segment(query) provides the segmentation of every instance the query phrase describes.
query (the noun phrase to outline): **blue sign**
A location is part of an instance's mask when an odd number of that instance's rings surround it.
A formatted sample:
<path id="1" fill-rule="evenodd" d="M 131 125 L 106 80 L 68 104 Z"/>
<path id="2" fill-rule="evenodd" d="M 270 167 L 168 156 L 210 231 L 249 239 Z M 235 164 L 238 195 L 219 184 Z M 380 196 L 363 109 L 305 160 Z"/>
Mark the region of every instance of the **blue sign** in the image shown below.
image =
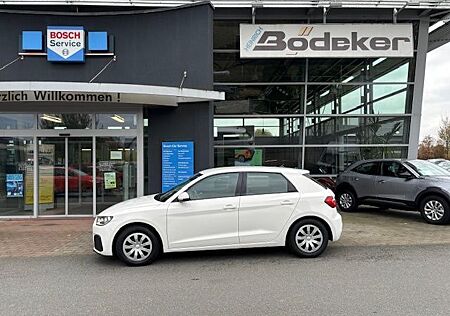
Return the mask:
<path id="1" fill-rule="evenodd" d="M 6 189 L 7 197 L 23 197 L 24 190 L 23 181 L 23 174 L 6 174 Z"/>
<path id="2" fill-rule="evenodd" d="M 43 36 L 41 31 L 23 31 L 22 34 L 22 50 L 37 51 L 39 51 L 43 49 L 43 45 L 42 40 Z"/>
<path id="3" fill-rule="evenodd" d="M 53 62 L 84 62 L 86 54 L 92 54 L 100 56 L 111 56 L 113 53 L 113 39 L 106 31 L 94 31 L 86 32 L 82 26 L 48 26 L 44 37 L 43 32 L 39 30 L 30 30 L 22 31 L 21 38 L 20 55 L 26 55 L 28 54 L 33 55 L 37 52 L 47 54 L 47 60 Z M 43 44 L 44 39 L 46 42 L 45 48 Z"/>
<path id="4" fill-rule="evenodd" d="M 162 142 L 162 192 L 166 192 L 173 187 L 191 177 L 194 173 L 194 143 L 191 141 L 187 141 L 183 142 Z"/>

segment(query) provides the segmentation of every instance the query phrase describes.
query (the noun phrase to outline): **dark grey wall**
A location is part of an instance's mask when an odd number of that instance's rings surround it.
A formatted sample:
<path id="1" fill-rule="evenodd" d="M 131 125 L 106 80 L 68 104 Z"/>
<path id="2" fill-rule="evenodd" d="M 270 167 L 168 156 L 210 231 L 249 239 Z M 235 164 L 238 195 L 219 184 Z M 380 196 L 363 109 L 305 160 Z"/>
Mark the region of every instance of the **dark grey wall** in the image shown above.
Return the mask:
<path id="1" fill-rule="evenodd" d="M 75 15 L 41 14 L 0 13 L 0 66 L 18 57 L 19 41 L 22 30 L 41 30 L 45 35 L 47 26 L 83 26 L 86 31 L 105 31 L 114 36 L 116 60 L 110 67 L 97 78 L 95 82 L 124 83 L 172 86 L 179 86 L 184 69 L 189 73 L 183 87 L 211 89 L 213 80 L 212 57 L 212 24 L 213 12 L 210 4 L 202 4 L 159 12 L 130 14 L 126 13 L 105 14 L 98 13 L 85 16 Z M 88 82 L 112 57 L 86 57 L 86 62 L 77 64 L 51 63 L 46 60 L 46 55 L 37 57 L 28 57 L 0 72 L 0 81 L 71 81 Z"/>
<path id="2" fill-rule="evenodd" d="M 69 14 L 65 15 L 59 13 L 45 14 L 0 13 L 0 66 L 18 57 L 19 41 L 22 30 L 40 30 L 45 34 L 47 26 L 83 26 L 86 31 L 105 31 L 114 36 L 116 60 L 95 82 L 172 86 L 179 87 L 183 72 L 188 71 L 183 87 L 213 90 L 213 11 L 210 4 L 199 4 L 164 11 L 128 14 L 124 13 L 116 14 L 95 13 L 85 16 Z M 146 116 L 149 120 L 148 137 L 148 184 L 148 192 L 159 192 L 161 188 L 161 141 L 194 141 L 194 165 L 195 171 L 213 166 L 212 130 L 212 103 L 204 102 L 192 104 L 181 104 L 176 108 L 145 108 Z M 71 81 L 88 82 L 112 57 L 86 57 L 86 63 L 73 64 L 48 62 L 45 56 L 27 57 L 0 72 L 0 81 Z M 37 111 L 40 105 L 34 104 Z M 77 105 L 72 105 L 75 111 Z"/>
<path id="3" fill-rule="evenodd" d="M 149 142 L 148 161 L 147 159 L 149 180 L 147 193 L 161 192 L 161 143 L 167 141 L 194 141 L 194 168 L 195 172 L 199 171 L 203 169 L 213 167 L 213 153 L 212 140 L 213 134 L 212 103 L 206 102 L 183 104 L 176 108 L 148 109 L 149 129 L 148 127 Z"/>

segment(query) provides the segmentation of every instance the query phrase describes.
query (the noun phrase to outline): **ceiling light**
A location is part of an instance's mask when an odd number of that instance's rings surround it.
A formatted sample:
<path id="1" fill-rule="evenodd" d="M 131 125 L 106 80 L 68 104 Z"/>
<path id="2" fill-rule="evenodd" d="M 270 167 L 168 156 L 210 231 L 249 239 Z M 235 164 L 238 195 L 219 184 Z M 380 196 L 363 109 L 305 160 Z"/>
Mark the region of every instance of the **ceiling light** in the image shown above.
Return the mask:
<path id="1" fill-rule="evenodd" d="M 112 117 L 111 115 L 111 119 L 112 119 L 120 123 L 124 123 L 125 121 L 126 120 L 122 117 L 116 114 L 115 113 Z"/>
<path id="2" fill-rule="evenodd" d="M 328 90 L 326 91 L 321 94 L 320 93 L 320 97 L 323 97 L 329 94 L 330 91 Z"/>
<path id="3" fill-rule="evenodd" d="M 341 82 L 346 83 L 347 83 L 354 79 L 356 77 L 353 76 L 351 76 L 349 77 Z"/>
<path id="4" fill-rule="evenodd" d="M 44 115 L 40 118 L 48 121 L 51 121 L 57 123 L 62 123 L 62 119 L 58 117 L 46 114 L 42 114 Z"/>

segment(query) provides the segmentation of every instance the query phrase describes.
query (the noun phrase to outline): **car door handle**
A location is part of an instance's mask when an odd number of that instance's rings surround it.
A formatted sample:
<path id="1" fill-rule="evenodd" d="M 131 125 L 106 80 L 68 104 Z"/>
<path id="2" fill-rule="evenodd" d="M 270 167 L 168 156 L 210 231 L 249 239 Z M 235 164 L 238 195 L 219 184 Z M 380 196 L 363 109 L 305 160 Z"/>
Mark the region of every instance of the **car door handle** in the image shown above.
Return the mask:
<path id="1" fill-rule="evenodd" d="M 223 209 L 226 210 L 235 210 L 237 208 L 236 205 L 230 204 L 228 204 L 224 206 Z"/>
<path id="2" fill-rule="evenodd" d="M 358 181 L 359 181 L 359 178 L 356 178 L 353 180 Z"/>
<path id="3" fill-rule="evenodd" d="M 385 183 L 387 181 L 383 180 L 379 180 L 378 183 Z"/>
<path id="4" fill-rule="evenodd" d="M 284 205 L 292 205 L 295 203 L 289 200 L 285 200 L 283 201 L 279 204 Z"/>

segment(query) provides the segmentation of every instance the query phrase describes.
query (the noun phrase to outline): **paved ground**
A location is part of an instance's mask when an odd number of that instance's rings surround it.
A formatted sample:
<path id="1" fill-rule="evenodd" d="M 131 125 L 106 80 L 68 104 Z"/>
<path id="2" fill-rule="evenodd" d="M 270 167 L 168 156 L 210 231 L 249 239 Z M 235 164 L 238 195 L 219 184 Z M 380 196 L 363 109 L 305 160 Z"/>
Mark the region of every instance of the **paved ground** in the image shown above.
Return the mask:
<path id="1" fill-rule="evenodd" d="M 344 214 L 344 230 L 342 240 L 332 244 L 321 257 L 314 259 L 298 259 L 281 248 L 170 254 L 150 266 L 133 268 L 125 266 L 113 258 L 105 258 L 92 253 L 90 232 L 93 219 L 54 220 L 44 219 L 0 222 L 0 315 L 132 315 L 136 314 L 173 315 L 260 315 L 264 314 L 279 315 L 293 314 L 328 315 L 449 315 L 448 296 L 450 292 L 450 226 L 435 226 L 424 223 L 417 213 L 372 209 L 366 208 L 357 213 Z"/>
<path id="2" fill-rule="evenodd" d="M 444 226 L 427 225 L 421 218 L 419 213 L 401 211 L 385 210 L 374 208 L 362 208 L 358 213 L 344 213 L 344 230 L 341 240 L 332 245 L 337 246 L 415 245 L 442 244 L 450 244 L 450 225 Z M 48 219 L 40 219 L 36 220 L 6 221 L 0 221 L 0 257 L 32 257 L 77 254 L 91 254 L 91 231 L 92 219 L 66 219 L 62 220 Z"/>
<path id="3" fill-rule="evenodd" d="M 167 255 L 153 265 L 142 267 L 127 267 L 112 259 L 93 255 L 76 255 L 32 258 L 0 258 L 0 315 L 9 315 L 252 315 L 390 315 L 449 315 L 448 297 L 450 290 L 450 248 L 446 246 L 395 246 L 347 247 L 332 245 L 322 257 L 310 260 L 296 258 L 279 248 L 231 251 L 187 253 Z"/>
<path id="4" fill-rule="evenodd" d="M 77 254 L 87 254 L 92 253 L 91 230 L 93 219 L 47 219 L 8 221 L 0 221 L 0 257 L 28 257 L 47 256 Z"/>

